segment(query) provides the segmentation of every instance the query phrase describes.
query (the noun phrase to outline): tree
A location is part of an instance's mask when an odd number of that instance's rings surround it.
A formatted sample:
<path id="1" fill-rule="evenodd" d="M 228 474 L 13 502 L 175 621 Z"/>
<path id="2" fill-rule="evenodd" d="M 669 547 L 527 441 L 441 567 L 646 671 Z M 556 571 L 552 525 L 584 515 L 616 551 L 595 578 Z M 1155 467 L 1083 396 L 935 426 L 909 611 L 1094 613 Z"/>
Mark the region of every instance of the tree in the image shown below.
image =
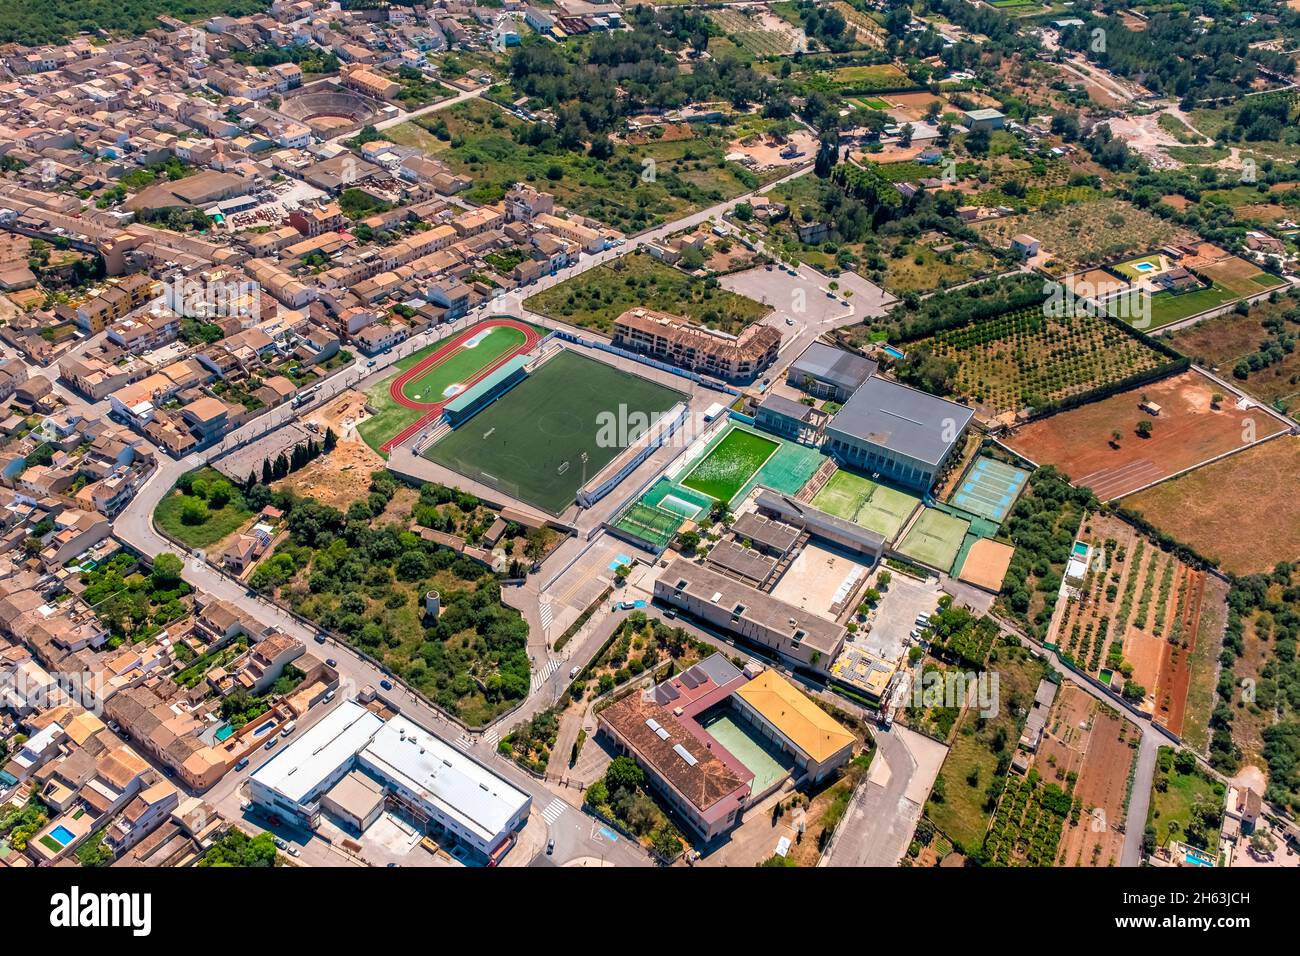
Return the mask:
<path id="1" fill-rule="evenodd" d="M 186 501 L 182 504 L 180 517 L 183 524 L 190 526 L 202 525 L 207 519 L 207 510 L 205 506 L 197 501 L 191 499 Z"/>
<path id="2" fill-rule="evenodd" d="M 332 428 L 327 428 L 324 438 L 324 450 L 326 453 L 330 452 L 336 447 L 338 438 L 336 434 Z"/>
<path id="3" fill-rule="evenodd" d="M 1136 431 L 1139 436 L 1143 438 L 1149 438 L 1153 431 L 1153 426 L 1150 420 L 1144 419 L 1137 423 L 1136 427 Z"/>
<path id="4" fill-rule="evenodd" d="M 162 552 L 154 560 L 151 576 L 151 583 L 156 591 L 174 591 L 181 582 L 181 575 L 183 568 L 183 563 L 180 558 L 169 552 Z"/>
<path id="5" fill-rule="evenodd" d="M 640 789 L 644 784 L 644 773 L 634 760 L 625 756 L 618 756 L 609 765 L 603 781 L 613 797 L 621 791 L 634 791 Z"/>

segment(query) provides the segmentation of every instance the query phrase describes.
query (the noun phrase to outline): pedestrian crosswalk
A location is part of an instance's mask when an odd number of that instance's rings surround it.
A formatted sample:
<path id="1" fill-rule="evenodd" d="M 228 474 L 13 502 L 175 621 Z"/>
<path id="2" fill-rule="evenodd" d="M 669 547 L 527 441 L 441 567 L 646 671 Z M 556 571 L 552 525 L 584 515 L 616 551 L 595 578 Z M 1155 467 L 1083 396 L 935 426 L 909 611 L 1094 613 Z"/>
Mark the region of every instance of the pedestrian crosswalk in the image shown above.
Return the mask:
<path id="1" fill-rule="evenodd" d="M 553 825 L 565 811 L 566 805 L 564 801 L 557 797 L 543 810 L 542 815 L 548 825 Z"/>
<path id="2" fill-rule="evenodd" d="M 542 627 L 544 634 L 549 632 L 553 622 L 553 610 L 551 602 L 547 601 L 539 604 L 539 611 Z"/>
<path id="3" fill-rule="evenodd" d="M 460 749 L 468 751 L 472 746 L 472 737 L 467 733 L 463 732 L 458 736 L 457 745 Z"/>
<path id="4" fill-rule="evenodd" d="M 533 673 L 531 679 L 531 690 L 535 692 L 538 689 L 556 672 L 560 665 L 560 660 L 549 659 L 540 671 Z"/>
<path id="5" fill-rule="evenodd" d="M 494 728 L 490 728 L 482 734 L 482 740 L 491 748 L 495 750 L 500 739 L 500 733 Z"/>

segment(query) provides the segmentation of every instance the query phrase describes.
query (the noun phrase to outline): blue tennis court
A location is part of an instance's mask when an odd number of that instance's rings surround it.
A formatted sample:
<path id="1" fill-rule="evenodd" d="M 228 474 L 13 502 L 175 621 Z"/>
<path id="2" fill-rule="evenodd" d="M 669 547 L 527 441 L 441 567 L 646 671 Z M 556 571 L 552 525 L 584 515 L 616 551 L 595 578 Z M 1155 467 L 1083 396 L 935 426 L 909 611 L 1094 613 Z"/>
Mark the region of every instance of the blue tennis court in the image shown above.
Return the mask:
<path id="1" fill-rule="evenodd" d="M 978 457 L 949 500 L 949 504 L 971 513 L 1000 523 L 1009 512 L 1028 478 L 1028 472 L 992 458 Z"/>

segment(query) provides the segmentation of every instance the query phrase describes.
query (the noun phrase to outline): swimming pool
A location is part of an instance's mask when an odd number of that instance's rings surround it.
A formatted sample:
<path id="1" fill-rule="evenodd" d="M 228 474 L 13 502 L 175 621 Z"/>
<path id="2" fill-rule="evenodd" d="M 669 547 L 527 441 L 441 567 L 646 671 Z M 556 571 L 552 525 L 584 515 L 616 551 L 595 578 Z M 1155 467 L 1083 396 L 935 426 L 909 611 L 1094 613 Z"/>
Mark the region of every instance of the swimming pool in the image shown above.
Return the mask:
<path id="1" fill-rule="evenodd" d="M 1195 849 L 1188 848 L 1185 854 L 1185 860 L 1189 865 L 1201 867 L 1214 867 L 1214 861 L 1207 855 Z"/>
<path id="2" fill-rule="evenodd" d="M 215 740 L 220 743 L 226 740 L 235 733 L 235 730 L 231 724 L 229 722 L 215 732 Z"/>
<path id="3" fill-rule="evenodd" d="M 58 825 L 50 831 L 49 836 L 58 842 L 61 846 L 66 846 L 75 840 L 75 836 L 65 825 Z"/>
<path id="4" fill-rule="evenodd" d="M 1073 553 L 1077 556 L 1082 557 L 1086 557 L 1089 551 L 1088 546 L 1081 542 L 1076 542 L 1073 546 Z"/>
<path id="5" fill-rule="evenodd" d="M 900 360 L 905 357 L 905 353 L 894 347 L 886 344 L 882 346 L 882 349 L 886 354 L 895 359 Z"/>

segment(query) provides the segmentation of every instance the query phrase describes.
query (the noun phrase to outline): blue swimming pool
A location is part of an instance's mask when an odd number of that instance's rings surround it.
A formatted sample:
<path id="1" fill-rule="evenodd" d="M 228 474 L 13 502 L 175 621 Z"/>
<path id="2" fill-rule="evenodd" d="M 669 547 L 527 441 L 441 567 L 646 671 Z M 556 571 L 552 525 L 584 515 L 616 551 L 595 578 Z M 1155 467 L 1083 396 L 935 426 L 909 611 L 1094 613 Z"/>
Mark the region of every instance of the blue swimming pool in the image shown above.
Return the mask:
<path id="1" fill-rule="evenodd" d="M 231 724 L 228 723 L 216 731 L 215 736 L 215 740 L 218 742 L 223 742 L 233 735 L 235 730 Z"/>
<path id="2" fill-rule="evenodd" d="M 70 844 L 76 837 L 66 826 L 58 825 L 51 830 L 49 835 L 55 840 L 63 846 Z"/>
<path id="3" fill-rule="evenodd" d="M 1073 552 L 1076 556 L 1085 557 L 1088 553 L 1088 546 L 1080 542 L 1076 542 L 1073 547 Z"/>
<path id="4" fill-rule="evenodd" d="M 886 354 L 895 359 L 902 359 L 905 357 L 905 353 L 894 347 L 889 345 L 883 345 L 882 349 Z"/>

